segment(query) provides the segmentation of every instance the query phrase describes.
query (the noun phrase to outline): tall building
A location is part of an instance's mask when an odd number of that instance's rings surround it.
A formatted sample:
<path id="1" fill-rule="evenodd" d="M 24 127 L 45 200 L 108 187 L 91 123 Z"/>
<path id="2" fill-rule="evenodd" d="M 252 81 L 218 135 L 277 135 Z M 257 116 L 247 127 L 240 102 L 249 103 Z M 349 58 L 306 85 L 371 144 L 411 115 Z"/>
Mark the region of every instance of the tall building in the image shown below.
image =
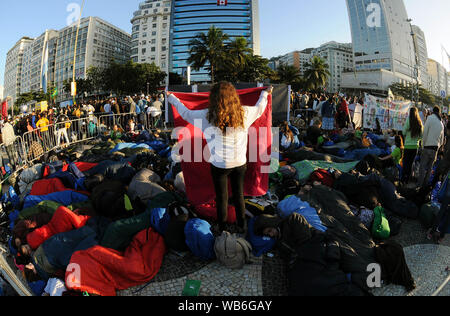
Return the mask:
<path id="1" fill-rule="evenodd" d="M 424 33 L 418 26 L 412 24 L 412 29 L 414 41 L 414 45 L 416 54 L 418 69 L 418 74 L 419 83 L 424 87 L 426 87 L 428 83 L 428 54 L 426 41 Z"/>
<path id="2" fill-rule="evenodd" d="M 198 33 L 206 33 L 211 26 L 222 29 L 224 33 L 228 34 L 231 39 L 242 37 L 246 38 L 250 46 L 256 55 L 260 55 L 258 0 L 172 0 L 172 13 L 170 33 L 170 63 L 169 68 L 171 71 L 182 75 L 188 66 L 187 61 L 189 57 L 189 42 L 196 37 Z M 205 68 L 198 71 L 191 71 L 191 80 L 194 82 L 206 82 L 210 81 L 209 73 Z"/>
<path id="3" fill-rule="evenodd" d="M 107 68 L 110 64 L 112 60 L 119 63 L 124 63 L 130 60 L 131 52 L 131 37 L 128 33 L 97 17 L 86 17 L 81 20 L 77 44 L 77 51 L 75 65 L 75 78 L 85 78 L 88 69 L 92 66 L 100 68 Z M 73 75 L 74 54 L 77 30 L 77 22 L 75 24 L 64 28 L 59 31 L 54 58 L 55 70 L 53 79 L 49 79 L 50 83 L 57 87 L 59 93 L 57 101 L 65 100 L 70 98 L 70 93 L 64 91 L 64 81 L 72 81 Z"/>
<path id="4" fill-rule="evenodd" d="M 354 73 L 344 73 L 343 86 L 350 89 L 372 90 L 378 92 L 386 92 L 391 84 L 397 82 L 401 83 L 416 82 L 415 69 L 416 65 L 413 38 L 411 34 L 411 26 L 403 0 L 346 0 L 349 14 L 352 37 L 354 60 Z"/>
<path id="5" fill-rule="evenodd" d="M 300 51 L 294 51 L 284 55 L 277 58 L 278 62 L 285 65 L 293 66 L 298 69 L 301 76 L 304 76 L 305 68 L 306 70 L 305 64 L 309 63 L 312 56 L 312 51 L 313 53 L 314 48 L 310 48 Z"/>
<path id="6" fill-rule="evenodd" d="M 8 51 L 5 65 L 4 82 L 4 97 L 10 96 L 12 100 L 13 105 L 21 92 L 20 89 L 21 85 L 20 84 L 22 71 L 23 55 L 24 51 L 33 41 L 33 39 L 28 37 L 23 37 Z"/>
<path id="7" fill-rule="evenodd" d="M 45 63 L 46 63 L 45 56 L 46 49 L 48 49 L 49 56 L 54 56 L 56 45 L 55 39 L 58 37 L 58 32 L 54 30 L 48 30 L 38 37 L 29 45 L 24 49 L 20 87 L 21 94 L 33 91 L 39 91 L 40 89 L 44 89 L 43 84 L 45 84 L 42 77 Z M 47 68 L 47 79 L 49 74 L 52 73 L 54 69 Z"/>
<path id="8" fill-rule="evenodd" d="M 170 29 L 171 0 L 147 0 L 139 4 L 139 9 L 135 12 L 131 21 L 132 25 L 132 42 L 131 57 L 134 62 L 143 63 L 150 63 L 154 62 L 163 71 L 168 73 L 169 67 L 169 51 Z"/>
<path id="9" fill-rule="evenodd" d="M 429 79 L 428 90 L 433 94 L 437 96 L 441 96 L 441 91 L 445 91 L 446 95 L 448 95 L 448 74 L 446 69 L 439 63 L 432 59 L 428 59 L 428 71 Z"/>
<path id="10" fill-rule="evenodd" d="M 78 22 L 58 31 L 48 30 L 35 39 L 29 38 L 22 38 L 8 53 L 5 71 L 5 96 L 12 96 L 14 103 L 19 93 L 38 91 L 46 86 L 55 86 L 58 90 L 57 102 L 70 99 L 70 93 L 64 90 L 64 81 L 72 81 L 74 71 L 74 54 Z M 97 17 L 86 17 L 81 20 L 77 43 L 75 66 L 75 78 L 86 78 L 87 70 L 92 66 L 100 68 L 107 68 L 113 60 L 119 63 L 124 63 L 131 59 L 131 35 L 109 23 Z"/>
<path id="11" fill-rule="evenodd" d="M 341 88 L 342 80 L 342 73 L 347 72 L 353 71 L 353 55 L 352 44 L 339 43 L 332 41 L 322 45 L 318 48 L 313 50 L 311 56 L 318 56 L 325 60 L 329 67 L 330 76 L 327 83 L 326 91 L 332 93 L 339 92 Z"/>

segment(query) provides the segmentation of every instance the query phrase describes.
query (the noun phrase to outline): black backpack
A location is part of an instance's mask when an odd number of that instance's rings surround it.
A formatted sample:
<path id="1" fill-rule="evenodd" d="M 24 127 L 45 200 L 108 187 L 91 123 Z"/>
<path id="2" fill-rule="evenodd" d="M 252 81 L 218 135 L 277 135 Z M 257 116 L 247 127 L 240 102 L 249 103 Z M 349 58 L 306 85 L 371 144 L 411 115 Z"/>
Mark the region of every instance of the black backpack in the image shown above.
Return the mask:
<path id="1" fill-rule="evenodd" d="M 167 247 L 176 251 L 183 252 L 190 251 L 186 243 L 186 239 L 184 231 L 186 225 L 189 220 L 197 217 L 193 210 L 192 206 L 188 204 L 184 203 L 177 202 L 173 202 L 166 208 L 168 213 L 170 217 L 170 221 L 164 236 L 164 240 Z"/>

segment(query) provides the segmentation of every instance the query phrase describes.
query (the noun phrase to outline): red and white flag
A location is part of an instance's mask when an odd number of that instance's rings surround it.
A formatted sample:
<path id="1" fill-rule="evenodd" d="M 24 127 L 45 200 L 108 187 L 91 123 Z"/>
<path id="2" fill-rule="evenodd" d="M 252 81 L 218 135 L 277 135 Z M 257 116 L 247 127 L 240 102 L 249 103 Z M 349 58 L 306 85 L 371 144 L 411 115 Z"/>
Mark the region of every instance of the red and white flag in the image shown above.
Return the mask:
<path id="1" fill-rule="evenodd" d="M 227 6 L 227 2 L 229 1 L 226 0 L 218 0 L 217 3 L 218 6 Z"/>
<path id="2" fill-rule="evenodd" d="M 2 119 L 4 119 L 8 117 L 8 100 L 6 99 L 2 104 Z"/>

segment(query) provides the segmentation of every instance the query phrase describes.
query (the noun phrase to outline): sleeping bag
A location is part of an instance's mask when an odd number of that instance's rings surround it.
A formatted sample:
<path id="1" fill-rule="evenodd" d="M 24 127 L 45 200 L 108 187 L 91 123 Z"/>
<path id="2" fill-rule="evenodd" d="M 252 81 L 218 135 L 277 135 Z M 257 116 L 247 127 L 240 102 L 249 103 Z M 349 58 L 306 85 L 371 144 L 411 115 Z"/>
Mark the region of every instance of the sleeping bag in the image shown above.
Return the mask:
<path id="1" fill-rule="evenodd" d="M 162 236 L 150 229 L 142 231 L 136 235 L 130 245 L 123 253 L 112 249 L 96 246 L 86 250 L 76 252 L 72 255 L 71 260 L 66 272 L 65 282 L 68 289 L 76 291 L 105 296 L 115 296 L 117 290 L 123 290 L 149 282 L 156 275 L 160 269 L 166 250 Z M 75 266 L 79 269 L 74 270 Z"/>
<path id="2" fill-rule="evenodd" d="M 187 222 L 185 227 L 185 231 L 186 243 L 189 248 L 194 255 L 199 258 L 203 260 L 211 260 L 215 258 L 214 246 L 215 240 L 214 236 L 211 231 L 211 225 L 207 222 L 203 220 L 199 219 L 192 219 Z"/>
<path id="3" fill-rule="evenodd" d="M 90 216 L 78 215 L 67 208 L 61 205 L 55 212 L 51 220 L 48 224 L 41 227 L 35 230 L 27 235 L 27 241 L 31 248 L 35 250 L 47 240 L 51 237 L 57 234 L 77 229 L 85 225 L 90 218 Z"/>
<path id="4" fill-rule="evenodd" d="M 24 200 L 24 204 L 23 208 L 26 209 L 34 206 L 38 204 L 43 201 L 53 201 L 65 206 L 83 202 L 87 201 L 90 198 L 86 195 L 73 191 L 68 190 L 66 191 L 57 192 L 46 195 L 40 196 L 27 196 Z"/>
<path id="5" fill-rule="evenodd" d="M 322 232 L 326 231 L 326 227 L 322 223 L 317 213 L 317 211 L 306 202 L 304 202 L 296 196 L 290 196 L 284 200 L 279 203 L 277 207 L 279 216 L 283 219 L 287 218 L 293 213 L 297 213 L 303 216 L 311 226 L 318 230 Z"/>
<path id="6" fill-rule="evenodd" d="M 196 211 L 196 213 L 199 217 L 204 219 L 207 220 L 217 221 L 217 213 L 216 204 L 217 203 L 214 202 L 210 203 L 199 205 L 195 207 Z M 229 204 L 228 209 L 227 223 L 231 224 L 236 223 L 236 219 L 237 220 L 235 207 Z"/>
<path id="7" fill-rule="evenodd" d="M 165 189 L 160 186 L 155 182 L 161 182 L 161 178 L 154 172 L 148 169 L 141 169 L 134 177 L 129 185 L 128 192 L 129 197 L 133 200 L 136 200 L 138 197 L 145 205 L 150 200 L 157 195 L 166 191 Z"/>
<path id="8" fill-rule="evenodd" d="M 260 236 L 256 234 L 255 229 L 255 223 L 258 217 L 254 217 L 249 220 L 248 225 L 248 232 L 247 239 L 252 246 L 252 252 L 254 256 L 259 257 L 266 253 L 270 251 L 275 247 L 276 243 L 276 239 L 264 236 Z"/>

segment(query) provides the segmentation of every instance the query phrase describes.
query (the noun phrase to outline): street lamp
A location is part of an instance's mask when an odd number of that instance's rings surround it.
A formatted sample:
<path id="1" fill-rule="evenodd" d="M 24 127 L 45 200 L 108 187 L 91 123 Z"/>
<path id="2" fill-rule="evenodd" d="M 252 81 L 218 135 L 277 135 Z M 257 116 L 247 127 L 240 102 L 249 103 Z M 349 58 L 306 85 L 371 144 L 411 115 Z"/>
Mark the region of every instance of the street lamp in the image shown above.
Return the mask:
<path id="1" fill-rule="evenodd" d="M 150 83 L 148 81 L 147 83 L 147 97 L 149 94 L 149 87 Z"/>
<path id="2" fill-rule="evenodd" d="M 414 50 L 415 60 L 414 73 L 413 75 L 415 76 L 417 84 L 417 88 L 416 93 L 417 95 L 414 101 L 417 108 L 418 101 L 420 96 L 419 93 L 419 64 L 417 48 L 416 37 L 415 39 L 416 34 L 415 34 L 411 24 L 412 20 L 413 19 L 409 18 L 406 21 L 410 24 L 411 32 L 410 34 L 412 38 Z M 414 84 L 412 84 L 412 88 L 413 98 L 414 96 Z"/>

